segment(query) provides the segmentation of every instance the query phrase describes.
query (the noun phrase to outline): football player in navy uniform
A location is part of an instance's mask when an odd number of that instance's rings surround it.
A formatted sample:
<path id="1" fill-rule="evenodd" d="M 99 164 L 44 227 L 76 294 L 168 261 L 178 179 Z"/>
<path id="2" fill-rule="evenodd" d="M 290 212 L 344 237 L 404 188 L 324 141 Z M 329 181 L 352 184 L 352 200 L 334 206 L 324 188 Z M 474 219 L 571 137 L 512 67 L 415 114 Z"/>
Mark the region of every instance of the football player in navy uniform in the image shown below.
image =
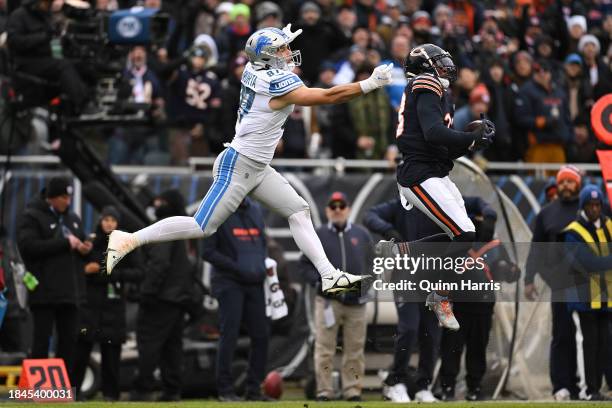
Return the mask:
<path id="1" fill-rule="evenodd" d="M 451 242 L 442 256 L 464 256 L 475 238 L 475 228 L 467 213 L 459 190 L 448 176 L 453 166 L 453 160 L 464 155 L 470 151 L 479 150 L 490 145 L 495 134 L 495 125 L 486 119 L 468 125 L 469 131 L 452 130 L 453 114 L 453 105 L 448 87 L 457 78 L 457 70 L 450 54 L 436 45 L 426 44 L 415 47 L 410 53 L 404 69 L 408 80 L 398 112 L 397 145 L 403 156 L 403 162 L 398 166 L 397 173 L 398 186 L 404 206 L 410 204 L 422 211 L 445 232 L 423 239 L 427 241 Z M 452 306 L 447 297 L 448 292 L 438 291 L 429 293 L 426 304 L 437 316 L 442 326 L 454 330 L 459 330 L 459 325 L 452 311 Z M 391 241 L 380 241 L 375 248 L 379 256 L 393 257 L 410 253 L 409 243 L 398 243 Z"/>

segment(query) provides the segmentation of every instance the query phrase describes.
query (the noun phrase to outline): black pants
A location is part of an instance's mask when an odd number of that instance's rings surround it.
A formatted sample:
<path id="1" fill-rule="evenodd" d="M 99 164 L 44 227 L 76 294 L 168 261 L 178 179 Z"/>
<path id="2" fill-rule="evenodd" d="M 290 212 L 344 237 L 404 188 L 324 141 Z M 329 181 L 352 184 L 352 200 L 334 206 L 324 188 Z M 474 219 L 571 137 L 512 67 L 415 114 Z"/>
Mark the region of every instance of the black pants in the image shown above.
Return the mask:
<path id="1" fill-rule="evenodd" d="M 33 318 L 34 325 L 31 358 L 49 358 L 50 339 L 53 333 L 53 328 L 55 324 L 57 336 L 57 343 L 55 356 L 64 360 L 67 372 L 72 384 L 73 380 L 73 364 L 77 340 L 78 322 L 78 309 L 76 305 L 68 304 L 47 304 L 41 305 L 37 304 L 30 307 Z"/>
<path id="2" fill-rule="evenodd" d="M 573 395 L 577 396 L 579 391 L 578 388 L 576 347 L 575 336 L 575 326 L 572 320 L 571 314 L 567 309 L 566 303 L 560 302 L 552 302 L 552 337 L 550 351 L 550 376 L 553 387 L 553 394 L 558 391 L 564 388 L 568 390 Z"/>
<path id="3" fill-rule="evenodd" d="M 102 388 L 102 394 L 107 399 L 118 400 L 120 395 L 120 363 L 121 345 L 107 342 L 100 342 Z M 95 343 L 81 338 L 78 339 L 74 367 L 74 381 L 73 385 L 76 389 L 77 395 L 79 394 L 82 383 L 91 352 Z"/>
<path id="4" fill-rule="evenodd" d="M 426 309 L 423 302 L 415 303 L 395 303 L 398 315 L 398 325 L 394 348 L 394 358 L 392 368 L 385 382 L 388 385 L 394 385 L 400 382 L 406 382 L 407 369 L 411 353 L 418 337 L 419 351 L 419 363 L 417 381 L 418 389 L 426 389 L 432 380 L 434 367 L 438 356 L 441 334 L 441 329 L 434 314 Z"/>
<path id="5" fill-rule="evenodd" d="M 469 390 L 474 390 L 480 387 L 481 381 L 486 371 L 486 352 L 492 320 L 492 313 L 471 313 L 462 311 L 455 306 L 454 314 L 461 326 L 459 331 L 444 330 L 441 345 L 441 358 L 440 381 L 443 388 L 450 387 L 454 389 L 461 362 L 461 356 L 465 346 L 466 350 L 465 364 L 466 368 L 466 382 Z"/>
<path id="6" fill-rule="evenodd" d="M 250 339 L 249 366 L 247 375 L 246 390 L 247 394 L 259 394 L 261 384 L 264 378 L 266 365 L 269 333 L 269 326 L 265 311 L 265 305 L 264 292 L 262 284 L 248 285 L 241 285 L 237 284 L 225 287 L 216 293 L 219 304 L 218 315 L 221 335 L 219 341 L 219 347 L 217 356 L 216 373 L 217 388 L 219 395 L 226 395 L 234 392 L 232 374 L 231 369 L 235 350 L 240 331 L 241 323 L 245 325 Z"/>
<path id="7" fill-rule="evenodd" d="M 583 346 L 582 344 L 585 373 L 585 379 L 587 387 L 587 394 L 592 395 L 600 392 L 605 368 L 607 364 L 607 351 L 609 336 L 608 329 L 608 325 L 610 318 L 610 313 L 598 311 L 596 312 L 579 312 L 580 327 L 583 335 Z"/>
<path id="8" fill-rule="evenodd" d="M 19 62 L 17 69 L 28 74 L 43 78 L 48 81 L 53 82 L 59 82 L 60 92 L 65 93 L 73 104 L 78 107 L 85 103 L 88 98 L 88 90 L 74 66 L 71 62 L 63 59 L 49 58 L 35 58 L 28 61 Z"/>
<path id="9" fill-rule="evenodd" d="M 138 369 L 138 375 L 135 381 L 135 390 L 141 393 L 152 392 L 155 382 L 153 374 L 155 369 L 160 366 L 163 391 L 164 395 L 173 396 L 180 396 L 182 383 L 183 356 L 182 351 L 182 339 L 184 310 L 180 305 L 168 302 L 158 301 L 149 301 L 140 304 L 137 321 Z"/>

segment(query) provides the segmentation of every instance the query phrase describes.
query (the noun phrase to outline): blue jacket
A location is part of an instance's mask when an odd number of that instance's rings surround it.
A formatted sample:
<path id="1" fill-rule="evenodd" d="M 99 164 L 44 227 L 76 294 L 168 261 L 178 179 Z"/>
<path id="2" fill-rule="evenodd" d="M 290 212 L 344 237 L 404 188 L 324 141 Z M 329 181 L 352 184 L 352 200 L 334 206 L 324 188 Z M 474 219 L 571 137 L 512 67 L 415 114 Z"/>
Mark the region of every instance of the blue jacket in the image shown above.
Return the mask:
<path id="1" fill-rule="evenodd" d="M 332 265 L 336 268 L 357 275 L 372 274 L 372 250 L 373 242 L 371 237 L 367 230 L 359 225 L 348 223 L 344 230 L 339 230 L 330 223 L 318 227 L 317 232 L 327 256 Z M 318 272 L 309 260 L 303 255 L 300 261 L 300 268 L 306 281 L 313 284 L 320 281 L 320 276 Z M 361 292 L 350 292 L 345 294 L 329 296 L 329 297 L 340 301 L 345 304 L 360 304 L 364 303 L 368 300 L 366 296 L 361 296 Z"/>
<path id="2" fill-rule="evenodd" d="M 538 143 L 566 143 L 571 141 L 573 137 L 573 130 L 567 102 L 568 98 L 562 88 L 554 85 L 550 93 L 532 80 L 525 83 L 520 89 L 519 96 L 516 101 L 515 119 L 519 127 L 532 133 Z M 543 128 L 536 127 L 536 117 L 545 117 L 546 123 Z M 558 109 L 559 113 L 558 120 L 554 123 L 552 113 L 553 109 Z"/>
<path id="3" fill-rule="evenodd" d="M 213 265 L 211 281 L 213 294 L 229 286 L 234 286 L 244 284 L 262 284 L 266 276 L 265 260 L 267 252 L 264 231 L 264 219 L 259 205 L 247 198 L 244 203 L 219 227 L 216 233 L 203 240 L 203 246 L 202 255 L 204 260 Z"/>

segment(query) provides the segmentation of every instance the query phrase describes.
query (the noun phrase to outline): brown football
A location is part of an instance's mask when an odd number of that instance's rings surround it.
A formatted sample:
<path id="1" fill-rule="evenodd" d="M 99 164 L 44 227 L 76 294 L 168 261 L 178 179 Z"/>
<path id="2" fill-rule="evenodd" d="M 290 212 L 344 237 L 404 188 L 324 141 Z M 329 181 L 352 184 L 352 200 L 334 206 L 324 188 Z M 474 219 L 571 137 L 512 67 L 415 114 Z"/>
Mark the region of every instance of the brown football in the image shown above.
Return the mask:
<path id="1" fill-rule="evenodd" d="M 472 132 L 476 130 L 482 125 L 483 121 L 479 119 L 480 120 L 475 120 L 467 124 L 464 129 L 465 132 Z"/>
<path id="2" fill-rule="evenodd" d="M 280 398 L 283 392 L 283 379 L 278 371 L 270 371 L 264 380 L 263 384 L 263 388 L 264 394 L 271 398 L 278 399 Z"/>

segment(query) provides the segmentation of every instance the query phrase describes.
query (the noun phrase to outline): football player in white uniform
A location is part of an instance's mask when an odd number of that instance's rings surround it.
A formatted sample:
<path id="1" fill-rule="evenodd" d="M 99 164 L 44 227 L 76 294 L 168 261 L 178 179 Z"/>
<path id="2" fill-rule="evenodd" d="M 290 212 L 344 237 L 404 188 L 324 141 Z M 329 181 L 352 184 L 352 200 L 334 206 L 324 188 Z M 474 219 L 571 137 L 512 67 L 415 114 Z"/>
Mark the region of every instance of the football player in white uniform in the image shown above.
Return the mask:
<path id="1" fill-rule="evenodd" d="M 328 89 L 307 88 L 292 70 L 301 63 L 300 52 L 291 50 L 289 45 L 303 30 L 292 32 L 290 23 L 284 29 L 270 28 L 260 29 L 248 39 L 245 50 L 249 60 L 245 68 L 241 81 L 242 85 L 235 137 L 229 146 L 218 156 L 213 167 L 214 181 L 193 217 L 169 217 L 134 233 L 129 233 L 116 230 L 110 235 L 105 261 L 107 273 L 111 273 L 118 262 L 135 248 L 145 244 L 175 240 L 203 238 L 211 235 L 237 208 L 246 195 L 250 195 L 274 211 L 287 218 L 293 236 L 299 248 L 309 259 L 321 275 L 323 292 L 330 293 L 354 289 L 365 276 L 357 276 L 335 269 L 328 260 L 312 224 L 308 204 L 289 184 L 287 180 L 269 165 L 277 145 L 283 133 L 283 127 L 295 104 L 306 106 L 343 103 L 390 83 L 392 64 L 377 66 L 370 77 L 362 81 L 333 87 Z"/>

